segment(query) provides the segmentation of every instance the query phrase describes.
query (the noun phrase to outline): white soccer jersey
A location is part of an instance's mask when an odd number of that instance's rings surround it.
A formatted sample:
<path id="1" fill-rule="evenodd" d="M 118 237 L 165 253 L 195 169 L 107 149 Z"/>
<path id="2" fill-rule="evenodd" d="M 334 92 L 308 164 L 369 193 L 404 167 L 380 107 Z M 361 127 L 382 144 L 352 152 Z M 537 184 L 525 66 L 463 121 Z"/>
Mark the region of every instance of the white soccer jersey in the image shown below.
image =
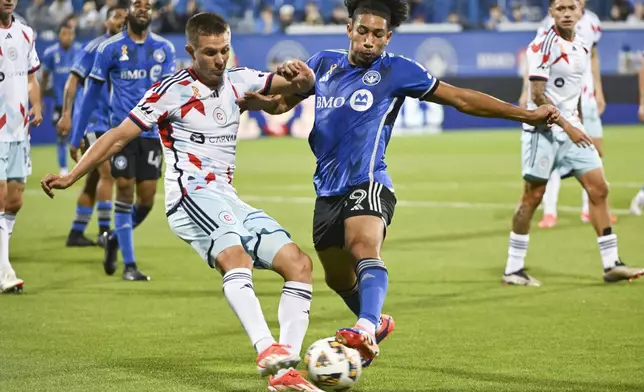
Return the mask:
<path id="1" fill-rule="evenodd" d="M 214 90 L 201 83 L 191 69 L 184 69 L 152 86 L 128 116 L 144 130 L 158 124 L 166 162 L 165 182 L 166 202 L 166 210 L 172 209 L 180 200 L 182 195 L 202 189 L 210 189 L 220 192 L 235 192 L 232 183 L 234 174 L 237 136 L 240 114 L 240 110 L 235 101 L 247 92 L 263 92 L 269 90 L 273 74 L 261 72 L 245 68 L 233 68 L 225 72 L 222 85 Z"/>
<path id="2" fill-rule="evenodd" d="M 582 41 L 576 38 L 573 42 L 562 39 L 553 27 L 547 34 L 536 38 L 526 50 L 530 80 L 546 80 L 545 94 L 567 120 L 578 118 L 578 105 L 581 95 L 584 75 L 589 65 L 588 58 L 590 57 L 589 50 L 583 45 Z M 532 100 L 531 84 L 529 90 L 528 108 L 533 109 L 538 106 Z M 524 124 L 524 129 L 532 129 L 530 125 Z"/>
<path id="3" fill-rule="evenodd" d="M 35 35 L 33 29 L 12 17 L 12 22 L 9 28 L 0 28 L 0 142 L 23 141 L 27 139 L 29 102 L 28 93 L 28 75 L 38 70 L 40 63 L 35 47 Z"/>
<path id="4" fill-rule="evenodd" d="M 575 27 L 576 36 L 589 51 L 600 41 L 602 35 L 600 21 L 597 15 L 593 12 L 589 10 L 584 10 L 582 17 L 577 23 Z M 582 99 L 587 100 L 594 100 L 595 96 L 594 81 L 590 64 L 591 60 L 589 55 L 588 62 L 588 68 L 584 78 L 583 92 Z M 548 33 L 554 26 L 554 21 L 552 17 L 548 15 L 543 21 L 537 32 L 537 38 L 541 37 Z"/>

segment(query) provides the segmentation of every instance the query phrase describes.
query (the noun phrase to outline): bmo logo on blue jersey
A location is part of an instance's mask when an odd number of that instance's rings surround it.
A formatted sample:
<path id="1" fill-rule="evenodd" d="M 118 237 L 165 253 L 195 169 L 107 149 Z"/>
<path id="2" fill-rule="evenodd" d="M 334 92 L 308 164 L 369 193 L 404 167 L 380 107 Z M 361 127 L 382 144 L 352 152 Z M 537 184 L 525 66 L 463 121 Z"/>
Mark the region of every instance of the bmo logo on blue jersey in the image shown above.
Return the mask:
<path id="1" fill-rule="evenodd" d="M 120 79 L 125 80 L 134 80 L 143 79 L 147 78 L 147 70 L 143 69 L 137 69 L 133 70 L 122 70 L 120 74 Z"/>
<path id="2" fill-rule="evenodd" d="M 345 97 L 332 97 L 316 96 L 316 109 L 323 109 L 338 108 L 342 107 L 345 103 Z"/>
<path id="3" fill-rule="evenodd" d="M 365 89 L 361 89 L 354 92 L 351 97 L 349 103 L 352 109 L 356 111 L 361 112 L 368 110 L 373 104 L 373 96 L 370 90 Z"/>

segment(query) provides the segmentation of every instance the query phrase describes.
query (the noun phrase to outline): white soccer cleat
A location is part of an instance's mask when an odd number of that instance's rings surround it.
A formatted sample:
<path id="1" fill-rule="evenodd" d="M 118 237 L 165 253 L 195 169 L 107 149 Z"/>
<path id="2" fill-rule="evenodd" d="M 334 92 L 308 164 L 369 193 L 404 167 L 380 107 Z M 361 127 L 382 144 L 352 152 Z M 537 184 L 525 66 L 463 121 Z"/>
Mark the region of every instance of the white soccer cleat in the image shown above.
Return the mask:
<path id="1" fill-rule="evenodd" d="M 17 278 L 15 273 L 13 270 L 5 273 L 0 282 L 0 293 L 17 293 L 22 292 L 24 281 Z"/>
<path id="2" fill-rule="evenodd" d="M 290 346 L 282 345 L 274 343 L 258 355 L 257 360 L 257 369 L 261 376 L 275 375 L 279 370 L 294 367 L 300 362 L 300 357 L 290 351 Z"/>
<path id="3" fill-rule="evenodd" d="M 642 207 L 644 206 L 641 199 L 640 194 L 639 192 L 632 200 L 630 206 L 630 213 L 633 215 L 637 216 L 641 216 L 642 214 Z"/>
<path id="4" fill-rule="evenodd" d="M 502 284 L 507 285 L 518 285 L 525 286 L 538 287 L 542 285 L 541 282 L 535 279 L 526 273 L 524 269 L 521 269 L 517 271 L 509 274 L 503 274 Z"/>

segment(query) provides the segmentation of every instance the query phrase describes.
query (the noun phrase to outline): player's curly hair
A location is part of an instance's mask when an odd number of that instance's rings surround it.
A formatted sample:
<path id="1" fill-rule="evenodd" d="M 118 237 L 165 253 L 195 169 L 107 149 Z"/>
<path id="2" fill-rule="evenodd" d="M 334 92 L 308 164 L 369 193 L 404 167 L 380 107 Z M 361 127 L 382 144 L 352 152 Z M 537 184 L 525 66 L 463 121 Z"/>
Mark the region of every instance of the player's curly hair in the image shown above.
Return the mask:
<path id="1" fill-rule="evenodd" d="M 408 19 L 409 7 L 406 0 L 345 0 L 344 2 L 348 11 L 349 17 L 354 18 L 354 17 L 366 12 L 373 13 L 384 16 L 388 20 L 390 28 L 395 28 L 399 26 Z"/>

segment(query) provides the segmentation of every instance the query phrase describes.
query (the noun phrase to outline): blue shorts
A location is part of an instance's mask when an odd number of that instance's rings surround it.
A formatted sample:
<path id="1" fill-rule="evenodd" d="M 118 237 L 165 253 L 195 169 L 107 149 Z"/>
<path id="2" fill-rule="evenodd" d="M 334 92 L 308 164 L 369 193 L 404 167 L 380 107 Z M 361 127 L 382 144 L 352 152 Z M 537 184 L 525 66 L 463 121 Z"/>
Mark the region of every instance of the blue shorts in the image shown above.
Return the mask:
<path id="1" fill-rule="evenodd" d="M 0 180 L 19 180 L 24 181 L 27 176 L 31 174 L 31 166 L 29 142 L 27 141 L 17 141 L 13 142 L 0 142 Z"/>
<path id="2" fill-rule="evenodd" d="M 522 136 L 522 176 L 527 181 L 547 182 L 552 172 L 557 171 L 561 177 L 574 176 L 579 177 L 592 170 L 604 167 L 597 151 L 593 146 L 585 148 L 575 145 L 564 132 L 533 132 L 523 131 Z M 579 123 L 574 123 L 576 127 L 583 129 Z"/>
<path id="3" fill-rule="evenodd" d="M 219 253 L 232 246 L 242 246 L 254 261 L 254 267 L 260 269 L 271 269 L 274 257 L 282 247 L 292 242 L 290 235 L 280 224 L 262 210 L 254 208 L 242 201 L 235 194 L 221 193 L 206 189 L 202 189 L 190 193 L 182 198 L 178 206 L 168 213 L 168 221 L 172 231 L 180 238 L 192 246 L 197 252 L 211 267 L 215 269 L 215 261 Z"/>

